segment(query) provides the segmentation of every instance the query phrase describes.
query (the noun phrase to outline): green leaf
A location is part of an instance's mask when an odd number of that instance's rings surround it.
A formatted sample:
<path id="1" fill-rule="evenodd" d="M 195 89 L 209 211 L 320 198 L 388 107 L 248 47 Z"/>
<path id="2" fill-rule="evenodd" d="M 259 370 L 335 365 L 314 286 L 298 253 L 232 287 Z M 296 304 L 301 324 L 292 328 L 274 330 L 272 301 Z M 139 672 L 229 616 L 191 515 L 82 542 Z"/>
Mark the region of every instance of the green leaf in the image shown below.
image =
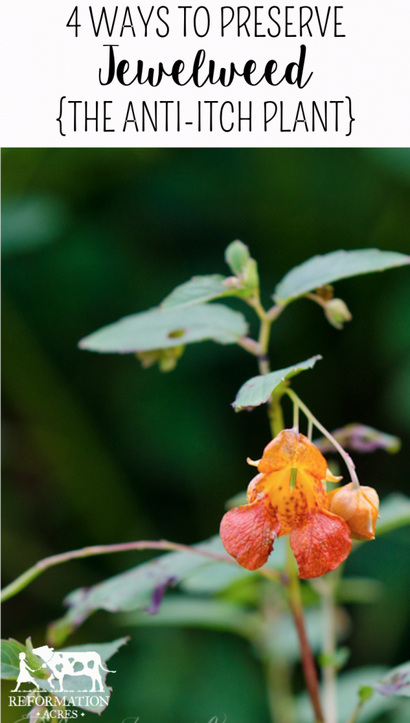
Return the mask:
<path id="1" fill-rule="evenodd" d="M 19 653 L 26 652 L 26 646 L 15 640 L 10 639 L 8 640 L 1 640 L 1 679 L 17 679 L 19 672 Z"/>
<path id="2" fill-rule="evenodd" d="M 395 696 L 399 696 L 410 697 L 410 661 L 409 661 L 393 669 L 380 681 L 373 685 L 373 689 L 377 692 L 386 697 Z"/>
<path id="3" fill-rule="evenodd" d="M 95 652 L 99 654 L 104 663 L 117 653 L 120 647 L 126 645 L 129 640 L 128 636 L 105 643 L 91 643 L 80 645 L 68 646 L 60 649 L 58 652 Z"/>
<path id="4" fill-rule="evenodd" d="M 342 669 L 346 664 L 350 657 L 351 652 L 349 648 L 345 646 L 337 649 L 333 654 L 329 655 L 321 653 L 318 658 L 320 666 L 323 667 L 329 666 L 333 667 L 338 671 Z"/>
<path id="5" fill-rule="evenodd" d="M 58 643 L 79 626 L 95 610 L 102 609 L 112 612 L 143 609 L 153 614 L 157 612 L 167 587 L 176 585 L 190 573 L 213 562 L 209 558 L 189 552 L 170 552 L 106 580 L 90 588 L 79 589 L 73 592 L 66 598 L 65 603 L 68 607 L 66 615 L 51 626 L 49 630 L 49 639 Z M 217 535 L 207 541 L 194 546 L 207 551 L 226 554 L 219 536 Z"/>
<path id="6" fill-rule="evenodd" d="M 167 310 L 156 308 L 137 314 L 131 315 L 105 327 L 78 342 L 80 348 L 98 352 L 129 353 L 142 352 L 157 349 L 164 349 L 206 340 L 211 340 L 224 344 L 232 344 L 247 333 L 247 323 L 243 315 L 222 305 L 212 304 L 204 304 L 197 306 Z"/>
<path id="7" fill-rule="evenodd" d="M 292 366 L 272 372 L 266 375 L 262 375 L 251 378 L 241 387 L 232 406 L 234 407 L 235 411 L 248 410 L 267 402 L 274 391 L 278 391 L 278 387 L 285 381 L 293 377 L 304 370 L 313 368 L 317 360 L 322 358 L 319 354 L 307 360 Z"/>
<path id="8" fill-rule="evenodd" d="M 187 282 L 180 285 L 173 290 L 161 303 L 159 308 L 164 310 L 174 308 L 181 308 L 195 305 L 210 301 L 217 298 L 232 296 L 240 294 L 240 289 L 229 286 L 229 280 L 225 277 L 221 275 L 208 275 L 204 276 L 196 276 Z"/>
<path id="9" fill-rule="evenodd" d="M 410 498 L 400 493 L 394 492 L 390 494 L 381 502 L 379 510 L 380 519 L 377 523 L 376 530 L 376 536 L 380 535 L 405 525 L 410 524 Z"/>
<path id="10" fill-rule="evenodd" d="M 378 601 L 383 593 L 384 586 L 380 581 L 375 579 L 362 577 L 344 577 L 338 582 L 336 593 L 337 601 L 343 603 L 373 603 Z"/>
<path id="11" fill-rule="evenodd" d="M 293 299 L 325 285 L 330 284 L 340 279 L 383 270 L 408 264 L 410 263 L 410 256 L 395 252 L 386 252 L 375 249 L 364 249 L 360 250 L 348 251 L 341 250 L 318 256 L 313 257 L 287 273 L 280 283 L 275 287 L 274 300 L 281 305 L 285 304 Z"/>
<path id="12" fill-rule="evenodd" d="M 254 578 L 259 579 L 259 571 L 250 571 L 238 565 L 230 565 L 223 562 L 209 562 L 209 564 L 196 568 L 191 572 L 182 580 L 181 585 L 182 590 L 191 593 L 205 595 L 212 595 L 222 593 L 236 583 Z M 286 565 L 287 547 L 286 537 L 280 537 L 275 540 L 274 544 L 274 548 L 265 567 L 277 570 L 284 570 Z M 222 545 L 220 550 L 223 551 Z"/>
<path id="13" fill-rule="evenodd" d="M 163 603 L 158 613 L 152 617 L 139 611 L 121 617 L 121 624 L 139 626 L 167 626 L 192 627 L 226 631 L 247 637 L 252 636 L 262 627 L 262 620 L 258 614 L 249 612 L 241 606 L 227 601 L 195 598 L 191 598 L 183 595 L 173 595 Z"/>
<path id="14" fill-rule="evenodd" d="M 25 653 L 28 666 L 33 670 L 38 671 L 37 678 L 41 679 L 49 676 L 48 672 L 42 669 L 42 661 L 32 652 L 33 648 L 30 637 L 28 638 L 25 646 L 14 639 L 4 640 L 1 641 L 1 678 L 8 679 L 15 679 L 19 676 L 20 667 L 19 654 L 23 652 Z"/>
<path id="15" fill-rule="evenodd" d="M 243 272 L 248 262 L 251 258 L 248 247 L 244 243 L 239 240 L 237 240 L 229 244 L 225 252 L 225 260 L 231 270 L 236 276 L 240 276 Z"/>
<path id="16" fill-rule="evenodd" d="M 181 589 L 190 593 L 204 595 L 213 595 L 221 593 L 239 581 L 246 580 L 258 574 L 251 572 L 240 566 L 228 565 L 222 562 L 212 563 L 195 570 L 181 581 Z"/>

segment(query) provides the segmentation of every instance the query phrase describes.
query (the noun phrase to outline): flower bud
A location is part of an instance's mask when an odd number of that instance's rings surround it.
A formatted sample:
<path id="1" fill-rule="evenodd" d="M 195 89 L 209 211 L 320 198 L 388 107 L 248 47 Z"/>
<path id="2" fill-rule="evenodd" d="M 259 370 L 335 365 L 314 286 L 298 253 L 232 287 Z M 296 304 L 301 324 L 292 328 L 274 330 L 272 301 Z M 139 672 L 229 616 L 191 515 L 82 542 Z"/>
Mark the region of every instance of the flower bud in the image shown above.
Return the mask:
<path id="1" fill-rule="evenodd" d="M 251 291 L 255 290 L 259 290 L 259 278 L 257 262 L 252 258 L 250 258 L 244 267 L 243 272 L 243 277 L 245 282 L 246 288 Z"/>
<path id="2" fill-rule="evenodd" d="M 139 360 L 144 368 L 148 368 L 157 363 L 161 372 L 168 372 L 173 370 L 176 366 L 179 359 L 182 355 L 185 349 L 184 345 L 177 346 L 164 349 L 153 350 L 142 352 L 136 352 L 135 355 Z"/>
<path id="3" fill-rule="evenodd" d="M 374 538 L 376 522 L 378 517 L 379 499 L 376 491 L 370 487 L 362 486 L 357 489 L 353 486 L 353 482 L 328 493 L 328 499 L 329 509 L 333 514 L 337 515 L 346 521 L 350 529 L 352 538 L 358 540 L 369 540 Z"/>
<path id="4" fill-rule="evenodd" d="M 325 315 L 331 325 L 338 329 L 342 329 L 344 322 L 352 320 L 352 316 L 347 306 L 343 300 L 339 298 L 333 298 L 326 302 L 324 306 Z"/>
<path id="5" fill-rule="evenodd" d="M 228 245 L 225 254 L 225 260 L 233 273 L 237 276 L 241 276 L 246 265 L 251 258 L 248 247 L 242 242 L 237 240 Z"/>

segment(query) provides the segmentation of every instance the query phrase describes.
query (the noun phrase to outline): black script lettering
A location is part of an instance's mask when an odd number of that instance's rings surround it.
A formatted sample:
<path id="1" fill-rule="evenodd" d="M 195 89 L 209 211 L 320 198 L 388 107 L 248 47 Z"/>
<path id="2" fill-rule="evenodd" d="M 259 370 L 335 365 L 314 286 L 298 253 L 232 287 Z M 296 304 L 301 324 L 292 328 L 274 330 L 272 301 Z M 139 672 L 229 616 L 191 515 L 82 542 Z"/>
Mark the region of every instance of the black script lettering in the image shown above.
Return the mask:
<path id="1" fill-rule="evenodd" d="M 135 82 L 141 85 L 147 83 L 154 88 L 162 82 L 164 76 L 172 78 L 173 82 L 180 87 L 191 83 L 197 87 L 202 87 L 207 83 L 214 85 L 229 86 L 233 83 L 235 76 L 242 77 L 249 86 L 256 86 L 265 81 L 270 85 L 277 86 L 284 81 L 291 85 L 296 85 L 300 88 L 305 87 L 312 77 L 313 71 L 304 81 L 304 71 L 306 55 L 306 46 L 301 44 L 298 62 L 292 62 L 287 65 L 284 74 L 275 83 L 272 79 L 272 75 L 277 71 L 277 63 L 274 59 L 268 60 L 262 72 L 255 60 L 250 59 L 245 62 L 242 70 L 238 70 L 233 62 L 229 63 L 229 68 L 223 67 L 217 69 L 215 61 L 210 58 L 205 66 L 206 55 L 205 50 L 201 49 L 196 54 L 190 70 L 182 59 L 177 59 L 168 71 L 160 60 L 156 69 L 150 67 L 145 71 L 144 66 L 144 61 L 140 59 L 136 61 L 137 72 L 130 80 L 126 80 L 125 75 L 130 71 L 130 63 L 125 58 L 116 63 L 114 49 L 119 46 L 111 43 L 104 46 L 109 48 L 109 59 L 106 80 L 103 80 L 103 70 L 99 68 L 99 81 L 101 85 L 110 85 L 116 77 L 121 85 L 129 86 Z M 296 68 L 296 78 L 293 72 Z M 200 72 L 203 67 L 204 73 Z"/>
<path id="2" fill-rule="evenodd" d="M 300 47 L 300 56 L 299 63 L 290 63 L 287 67 L 285 72 L 285 76 L 286 80 L 289 84 L 297 84 L 299 88 L 305 87 L 313 75 L 312 71 L 307 79 L 303 84 L 303 73 L 306 55 L 306 46 L 302 44 Z M 292 80 L 292 70 L 297 67 L 297 75 L 295 80 Z"/>

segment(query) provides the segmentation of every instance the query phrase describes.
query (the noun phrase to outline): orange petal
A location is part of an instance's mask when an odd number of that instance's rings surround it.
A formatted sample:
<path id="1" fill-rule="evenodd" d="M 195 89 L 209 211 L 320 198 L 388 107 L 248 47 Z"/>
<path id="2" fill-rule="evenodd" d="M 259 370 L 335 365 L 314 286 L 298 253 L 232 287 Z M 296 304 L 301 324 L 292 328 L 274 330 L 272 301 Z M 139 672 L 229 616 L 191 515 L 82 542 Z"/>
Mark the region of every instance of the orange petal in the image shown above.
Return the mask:
<path id="1" fill-rule="evenodd" d="M 258 466 L 259 471 L 266 474 L 269 474 L 278 470 L 295 467 L 304 470 L 319 480 L 325 479 L 327 471 L 327 464 L 324 457 L 310 440 L 302 434 L 298 433 L 295 429 L 286 429 L 281 432 L 266 446 L 261 460 Z"/>
<path id="2" fill-rule="evenodd" d="M 259 492 L 259 499 L 261 499 L 265 492 L 261 491 L 261 483 L 263 483 L 265 475 L 258 474 L 251 480 L 248 486 L 247 491 L 247 499 L 249 504 L 253 503 L 257 498 Z"/>
<path id="3" fill-rule="evenodd" d="M 359 491 L 353 488 L 353 483 L 350 483 L 335 489 L 327 493 L 327 504 L 329 511 L 347 521 L 351 519 L 356 512 L 358 505 Z"/>
<path id="4" fill-rule="evenodd" d="M 266 496 L 262 501 L 258 499 L 251 504 L 237 507 L 226 513 L 222 519 L 220 527 L 220 535 L 225 548 L 242 566 L 250 570 L 255 570 L 265 564 L 273 548 L 274 539 L 279 535 L 280 525 L 272 508 Z"/>
<path id="5" fill-rule="evenodd" d="M 373 488 L 361 486 L 357 509 L 355 514 L 348 522 L 351 532 L 352 539 L 361 540 L 370 540 L 375 538 L 375 529 L 378 516 L 379 500 L 377 493 Z"/>
<path id="6" fill-rule="evenodd" d="M 312 514 L 303 525 L 295 527 L 290 534 L 290 543 L 299 567 L 299 578 L 308 579 L 321 576 L 339 566 L 347 557 L 350 552 L 352 545 L 349 528 L 346 522 L 339 517 L 325 510 Z"/>

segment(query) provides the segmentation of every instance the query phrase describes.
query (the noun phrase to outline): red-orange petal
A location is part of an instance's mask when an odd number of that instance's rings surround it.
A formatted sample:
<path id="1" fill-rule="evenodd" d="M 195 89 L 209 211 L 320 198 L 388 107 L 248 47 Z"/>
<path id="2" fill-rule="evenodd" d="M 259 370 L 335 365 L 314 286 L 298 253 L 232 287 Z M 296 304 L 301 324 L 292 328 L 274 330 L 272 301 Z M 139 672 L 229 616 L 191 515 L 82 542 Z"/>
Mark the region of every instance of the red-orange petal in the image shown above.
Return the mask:
<path id="1" fill-rule="evenodd" d="M 280 531 L 280 524 L 266 496 L 264 500 L 258 499 L 251 504 L 237 507 L 226 513 L 222 519 L 220 527 L 220 535 L 225 548 L 238 562 L 242 566 L 250 570 L 255 570 L 265 564 L 273 548 L 273 543 Z"/>
<path id="2" fill-rule="evenodd" d="M 296 558 L 299 570 L 299 578 L 308 579 L 321 576 L 339 566 L 349 555 L 352 545 L 349 528 L 346 522 L 339 517 L 323 509 L 316 514 L 312 514 L 302 526 L 296 526 L 292 531 L 290 537 L 290 543 Z"/>

